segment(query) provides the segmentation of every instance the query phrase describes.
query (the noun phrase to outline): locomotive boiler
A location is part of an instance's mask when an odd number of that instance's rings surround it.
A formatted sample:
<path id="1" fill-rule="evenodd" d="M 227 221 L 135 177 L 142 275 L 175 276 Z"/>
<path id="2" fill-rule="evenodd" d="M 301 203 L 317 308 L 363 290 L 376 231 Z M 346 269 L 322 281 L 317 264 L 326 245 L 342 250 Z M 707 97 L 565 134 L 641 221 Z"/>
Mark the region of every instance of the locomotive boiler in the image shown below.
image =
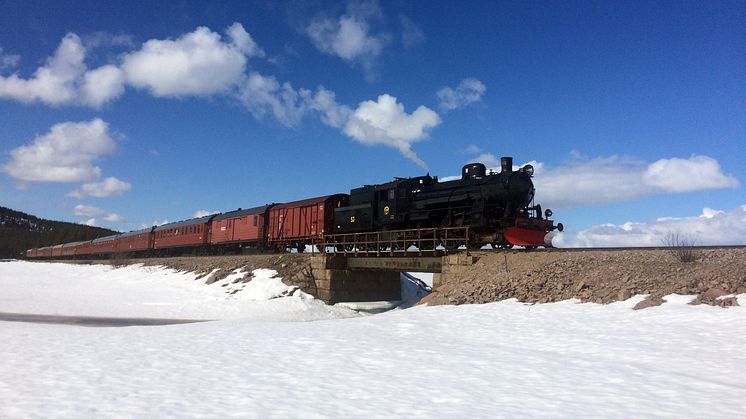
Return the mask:
<path id="1" fill-rule="evenodd" d="M 468 226 L 471 234 L 470 241 L 479 245 L 488 243 L 495 247 L 511 247 L 515 245 L 531 247 L 552 245 L 548 233 L 556 229 L 562 231 L 562 224 L 555 225 L 549 218 L 553 214 L 547 209 L 543 214 L 540 205 L 533 205 L 534 189 L 532 180 L 533 166 L 526 165 L 517 170 L 513 170 L 511 157 L 502 157 L 500 172 L 487 171 L 484 164 L 473 163 L 463 166 L 460 179 L 441 181 L 429 175 L 411 178 L 397 178 L 391 182 L 377 185 L 368 185 L 351 190 L 348 206 L 335 209 L 334 219 L 335 233 L 347 233 L 440 227 L 457 227 Z"/>

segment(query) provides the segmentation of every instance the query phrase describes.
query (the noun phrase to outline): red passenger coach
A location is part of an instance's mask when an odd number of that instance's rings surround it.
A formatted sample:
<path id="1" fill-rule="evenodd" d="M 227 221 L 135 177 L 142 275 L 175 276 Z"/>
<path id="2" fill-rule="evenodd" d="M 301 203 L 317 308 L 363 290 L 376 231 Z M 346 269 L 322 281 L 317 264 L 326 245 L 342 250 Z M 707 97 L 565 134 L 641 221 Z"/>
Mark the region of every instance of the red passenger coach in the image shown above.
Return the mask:
<path id="1" fill-rule="evenodd" d="M 76 252 L 79 245 L 83 243 L 84 242 L 74 242 L 70 243 L 67 243 L 63 245 L 62 250 L 62 256 L 68 258 L 70 258 L 76 255 Z"/>
<path id="2" fill-rule="evenodd" d="M 276 205 L 268 211 L 269 217 L 267 239 L 269 245 L 274 247 L 289 246 L 301 249 L 303 245 L 308 244 L 317 239 L 321 239 L 324 234 L 333 232 L 334 209 L 348 204 L 349 198 L 348 194 L 336 194 Z"/>
<path id="3" fill-rule="evenodd" d="M 155 227 L 150 227 L 150 228 L 128 232 L 120 234 L 117 238 L 116 252 L 121 253 L 146 251 L 153 248 L 154 238 L 154 232 Z"/>
<path id="4" fill-rule="evenodd" d="M 210 243 L 215 244 L 246 243 L 258 243 L 264 240 L 267 217 L 267 210 L 272 207 L 268 205 L 249 209 L 239 210 L 224 213 L 216 216 L 212 219 Z"/>
<path id="5" fill-rule="evenodd" d="M 167 224 L 154 228 L 153 232 L 154 236 L 154 249 L 180 248 L 195 248 L 207 245 L 210 239 L 210 232 L 211 222 L 215 215 L 203 217 Z"/>
<path id="6" fill-rule="evenodd" d="M 119 235 L 112 235 L 98 238 L 91 241 L 90 250 L 90 254 L 99 255 L 107 255 L 116 252 L 116 239 Z"/>

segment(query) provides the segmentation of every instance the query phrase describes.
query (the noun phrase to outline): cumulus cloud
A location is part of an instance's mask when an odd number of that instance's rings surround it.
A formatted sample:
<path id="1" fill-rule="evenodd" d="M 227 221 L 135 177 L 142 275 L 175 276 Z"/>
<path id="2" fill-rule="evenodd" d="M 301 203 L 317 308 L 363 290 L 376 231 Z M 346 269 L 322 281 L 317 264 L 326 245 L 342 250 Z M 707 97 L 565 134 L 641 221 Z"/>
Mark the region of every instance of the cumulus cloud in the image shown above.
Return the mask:
<path id="1" fill-rule="evenodd" d="M 94 218 L 90 218 L 90 219 L 83 221 L 82 224 L 89 226 L 94 227 L 98 225 L 97 220 Z"/>
<path id="2" fill-rule="evenodd" d="M 429 130 L 440 124 L 440 119 L 437 113 L 424 106 L 420 106 L 412 114 L 407 114 L 403 105 L 397 101 L 396 97 L 386 94 L 379 96 L 377 101 L 362 101 L 353 112 L 344 128 L 346 134 L 361 143 L 370 145 L 381 144 L 398 149 L 402 154 L 416 163 L 424 169 L 428 169 L 426 165 L 411 149 L 412 144 L 426 137 Z"/>
<path id="3" fill-rule="evenodd" d="M 346 13 L 337 18 L 321 17 L 315 19 L 306 27 L 306 33 L 319 50 L 327 54 L 339 57 L 348 62 L 362 65 L 366 71 L 370 72 L 375 61 L 380 55 L 385 46 L 390 42 L 390 35 L 386 33 L 372 34 L 369 23 L 371 19 L 380 19 L 382 13 L 376 2 L 363 2 L 359 3 L 349 2 Z"/>
<path id="4" fill-rule="evenodd" d="M 88 217 L 92 217 L 84 223 L 91 225 L 95 225 L 96 221 L 96 217 L 101 217 L 105 220 L 111 222 L 119 222 L 123 221 L 123 217 L 115 213 L 112 213 L 100 208 L 93 206 L 79 204 L 74 207 L 74 214 L 77 216 Z"/>
<path id="5" fill-rule="evenodd" d="M 240 23 L 235 23 L 226 30 L 227 41 L 222 40 L 220 35 L 203 26 L 174 40 L 164 40 L 152 39 L 144 43 L 140 50 L 125 55 L 121 67 L 128 83 L 136 87 L 148 89 L 155 97 L 176 97 L 192 95 L 206 96 L 227 91 L 243 78 L 248 57 L 265 55 Z"/>
<path id="6" fill-rule="evenodd" d="M 199 218 L 219 213 L 219 211 L 205 210 L 198 210 L 193 214 L 192 218 Z"/>
<path id="7" fill-rule="evenodd" d="M 290 83 L 286 82 L 281 84 L 272 76 L 264 76 L 256 72 L 251 72 L 239 88 L 237 96 L 240 101 L 256 118 L 261 119 L 269 112 L 282 124 L 289 127 L 297 124 L 307 111 L 307 99 L 310 92 L 304 89 L 298 90 L 294 89 Z"/>
<path id="8" fill-rule="evenodd" d="M 493 168 L 500 167 L 500 159 L 495 156 L 494 154 L 490 153 L 483 153 L 478 156 L 469 160 L 469 162 L 476 162 L 481 163 L 488 167 Z"/>
<path id="9" fill-rule="evenodd" d="M 50 105 L 82 104 L 94 107 L 99 107 L 120 95 L 124 89 L 122 76 L 117 68 L 109 65 L 88 71 L 84 62 L 86 52 L 79 37 L 72 33 L 68 33 L 62 40 L 54 55 L 48 59 L 45 65 L 37 69 L 31 78 L 27 79 L 22 78 L 15 74 L 5 77 L 0 76 L 0 97 L 11 99 L 27 103 L 41 102 Z"/>
<path id="10" fill-rule="evenodd" d="M 48 133 L 36 137 L 31 144 L 11 150 L 11 160 L 1 168 L 12 177 L 25 181 L 44 182 L 83 182 L 88 181 L 101 175 L 101 169 L 93 164 L 95 160 L 114 151 L 117 145 L 109 133 L 108 124 L 101 119 L 97 118 L 87 122 L 66 122 L 54 125 Z"/>
<path id="11" fill-rule="evenodd" d="M 620 225 L 610 224 L 597 225 L 573 234 L 572 232 L 558 233 L 553 240 L 553 244 L 558 247 L 619 247 L 662 246 L 668 233 L 678 234 L 702 245 L 741 245 L 746 244 L 746 204 L 731 211 L 714 210 L 710 208 L 704 208 L 699 216 L 659 218 L 651 222 L 628 222 Z"/>
<path id="12" fill-rule="evenodd" d="M 739 181 L 731 175 L 725 174 L 717 161 L 711 157 L 694 155 L 687 159 L 676 158 L 664 159 L 648 164 L 637 160 L 615 156 L 590 159 L 577 159 L 569 164 L 554 168 L 546 168 L 541 162 L 529 162 L 535 166 L 534 184 L 537 190 L 537 200 L 545 206 L 560 207 L 572 207 L 593 204 L 604 204 L 631 200 L 655 194 L 677 193 L 711 189 L 734 188 L 740 185 Z"/>
<path id="13" fill-rule="evenodd" d="M 467 78 L 462 80 L 456 88 L 446 87 L 440 89 L 437 93 L 440 108 L 444 111 L 451 111 L 457 109 L 463 108 L 475 102 L 480 101 L 486 90 L 486 86 L 480 81 L 474 78 Z"/>
<path id="14" fill-rule="evenodd" d="M 476 145 L 472 144 L 472 145 L 467 146 L 465 150 L 464 151 L 469 154 L 476 154 L 481 153 L 482 149 Z"/>
<path id="15" fill-rule="evenodd" d="M 405 156 L 426 169 L 426 165 L 411 149 L 412 144 L 425 138 L 430 130 L 441 122 L 438 114 L 426 107 L 420 106 L 411 114 L 406 113 L 403 104 L 399 103 L 395 97 L 385 94 L 378 97 L 377 101 L 363 101 L 354 109 L 337 102 L 335 93 L 322 87 L 314 93 L 306 89 L 295 89 L 288 83 L 281 84 L 273 77 L 252 72 L 240 87 L 238 97 L 247 109 L 257 118 L 261 118 L 270 113 L 283 125 L 294 126 L 308 113 L 316 113 L 322 122 L 332 127 L 339 129 L 348 136 L 361 143 L 371 145 L 380 144 L 395 148 Z"/>
<path id="16" fill-rule="evenodd" d="M 81 199 L 87 196 L 101 198 L 120 196 L 131 189 L 131 184 L 120 180 L 114 177 L 107 177 L 102 181 L 83 184 L 80 188 L 69 193 L 68 196 L 75 198 Z"/>

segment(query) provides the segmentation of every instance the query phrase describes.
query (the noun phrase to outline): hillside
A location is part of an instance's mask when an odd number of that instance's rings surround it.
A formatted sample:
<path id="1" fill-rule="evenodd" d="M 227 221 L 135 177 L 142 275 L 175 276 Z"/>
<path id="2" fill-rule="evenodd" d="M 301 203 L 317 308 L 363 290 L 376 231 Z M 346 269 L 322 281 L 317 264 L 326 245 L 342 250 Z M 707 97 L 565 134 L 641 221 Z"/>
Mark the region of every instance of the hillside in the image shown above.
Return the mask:
<path id="1" fill-rule="evenodd" d="M 4 207 L 0 207 L 0 258 L 17 258 L 21 252 L 31 248 L 76 241 L 88 240 L 113 234 L 118 232 L 107 229 L 65 222 L 47 220 L 31 215 Z"/>

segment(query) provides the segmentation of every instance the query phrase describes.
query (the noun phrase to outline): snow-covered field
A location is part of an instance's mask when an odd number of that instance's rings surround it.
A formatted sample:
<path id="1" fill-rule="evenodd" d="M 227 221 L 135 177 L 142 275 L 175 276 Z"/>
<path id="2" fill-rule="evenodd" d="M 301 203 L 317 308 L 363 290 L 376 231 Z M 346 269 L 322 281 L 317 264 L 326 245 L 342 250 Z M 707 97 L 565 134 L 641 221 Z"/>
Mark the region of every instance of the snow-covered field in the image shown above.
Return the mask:
<path id="1" fill-rule="evenodd" d="M 567 302 L 531 306 L 511 301 L 483 305 L 421 307 L 362 317 L 344 308 L 325 306 L 298 293 L 291 297 L 267 300 L 280 286 L 265 272 L 252 288 L 230 295 L 221 284 L 207 286 L 189 276 L 162 269 L 134 267 L 113 270 L 102 266 L 80 266 L 0 262 L 0 312 L 223 319 L 212 322 L 162 326 L 108 328 L 0 322 L 0 417 L 199 416 L 297 417 L 379 417 L 402 416 L 453 417 L 557 417 L 744 417 L 746 388 L 746 309 L 687 305 L 689 297 L 669 296 L 665 305 L 634 312 L 631 308 L 641 297 L 605 306 Z"/>

